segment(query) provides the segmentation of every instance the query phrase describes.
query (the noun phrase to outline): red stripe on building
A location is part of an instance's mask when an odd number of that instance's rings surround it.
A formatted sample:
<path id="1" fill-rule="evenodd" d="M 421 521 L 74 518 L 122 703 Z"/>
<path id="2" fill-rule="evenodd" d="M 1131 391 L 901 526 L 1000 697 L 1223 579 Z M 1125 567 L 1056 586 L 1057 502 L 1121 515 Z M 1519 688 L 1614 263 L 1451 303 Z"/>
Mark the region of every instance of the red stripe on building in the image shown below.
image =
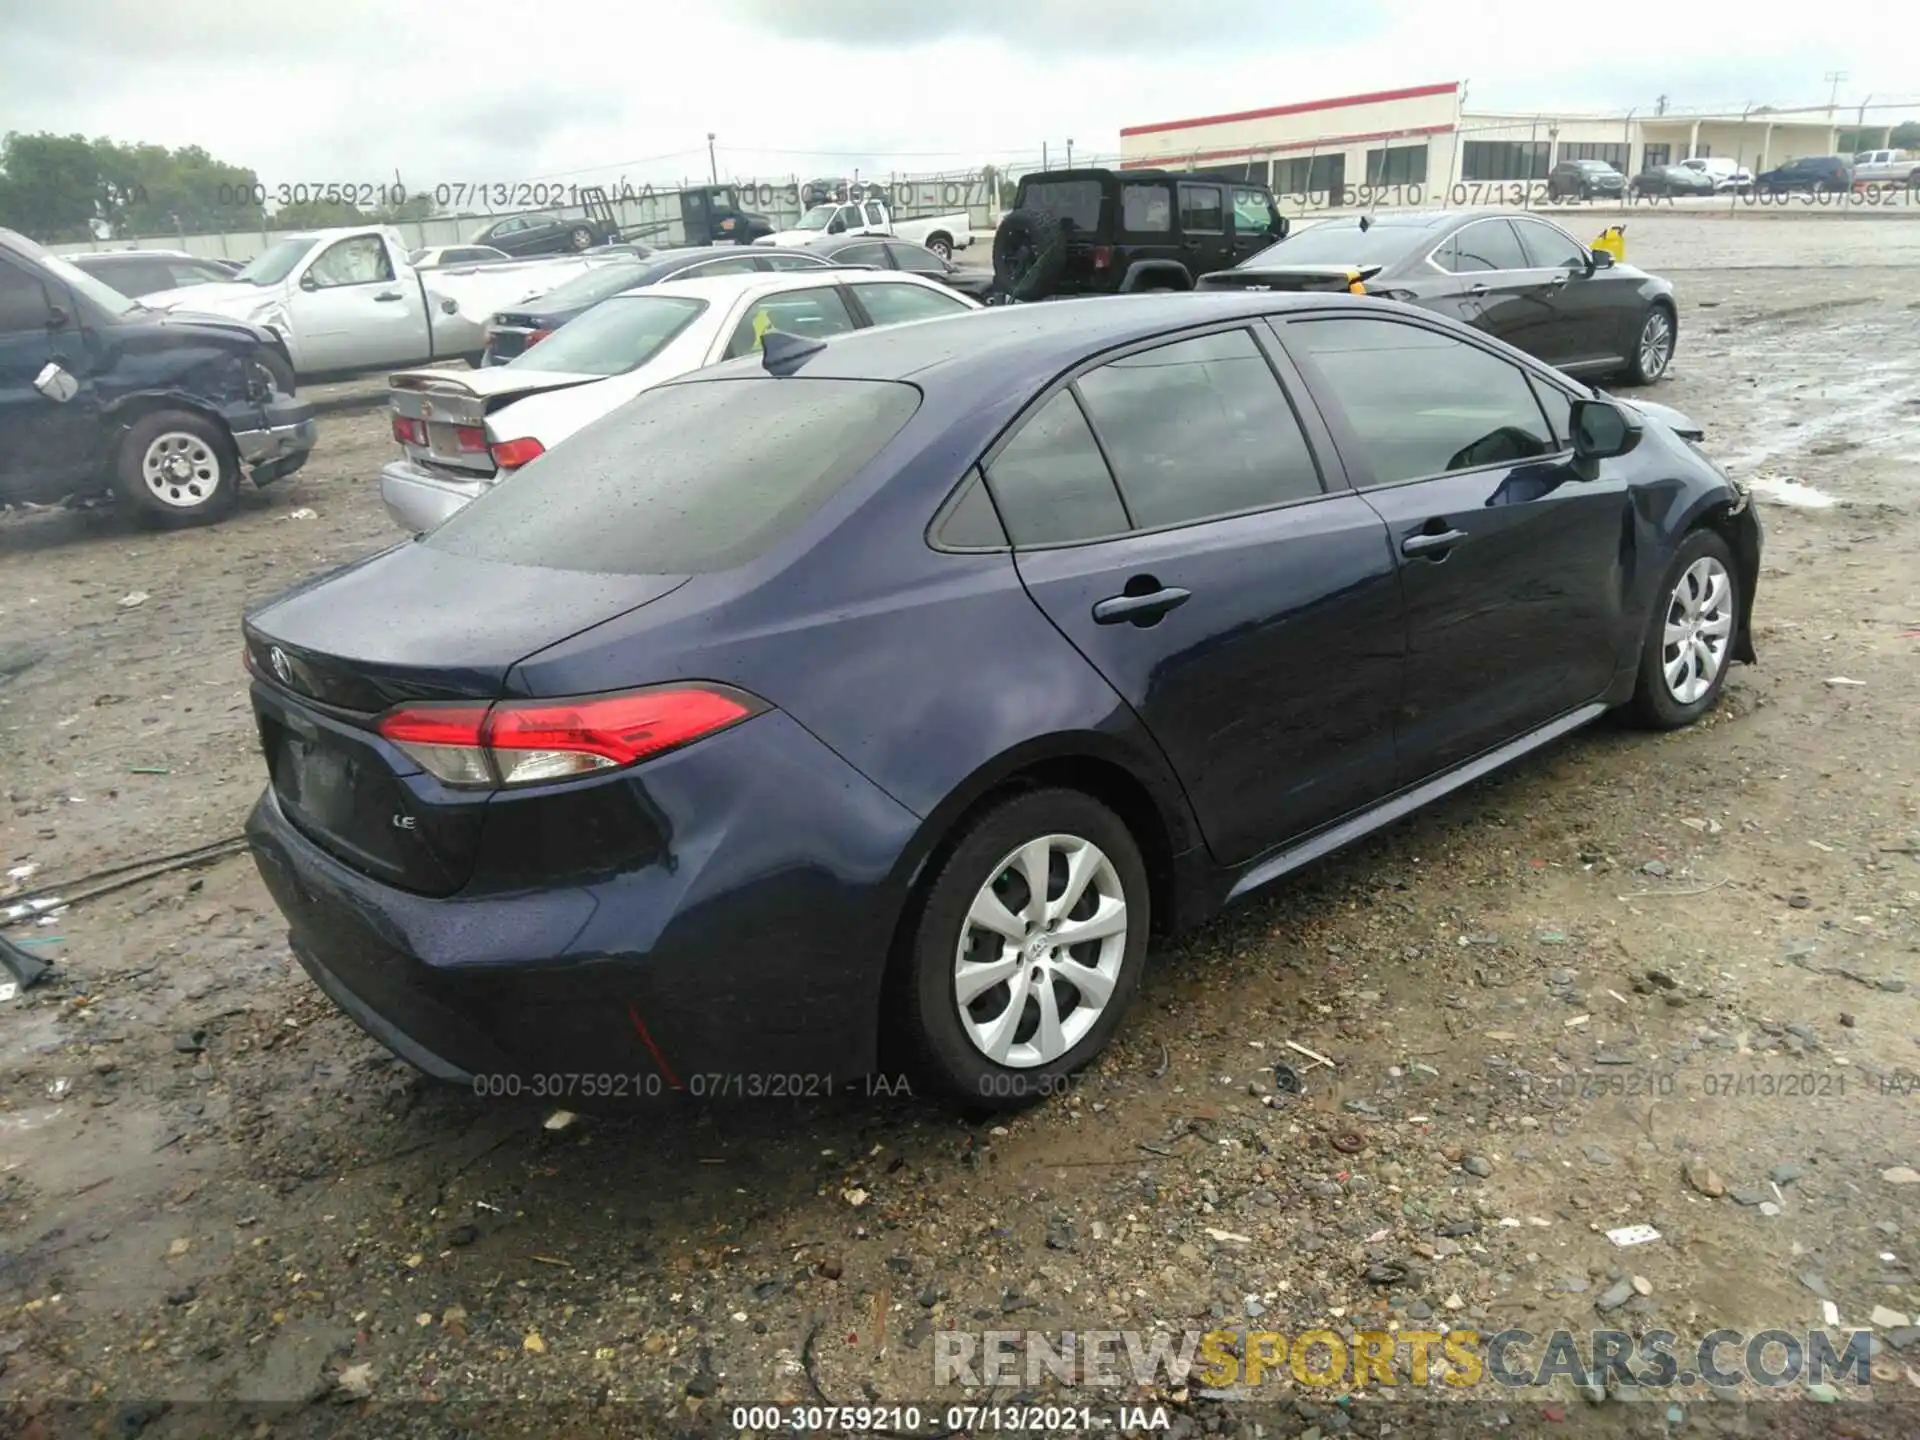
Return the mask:
<path id="1" fill-rule="evenodd" d="M 1225 159 L 1250 160 L 1299 151 L 1329 152 L 1357 144 L 1406 138 L 1418 138 L 1454 132 L 1455 126 L 1450 124 L 1336 136 L 1269 146 L 1243 146 L 1226 149 L 1171 153 L 1154 157 L 1122 161 L 1120 169 L 1163 169 L 1182 164 Z"/>
<path id="2" fill-rule="evenodd" d="M 1441 84 L 1367 93 L 1288 105 L 1122 128 L 1120 133 L 1123 137 L 1320 111 L 1359 105 L 1383 103 L 1457 93 L 1460 81 Z"/>

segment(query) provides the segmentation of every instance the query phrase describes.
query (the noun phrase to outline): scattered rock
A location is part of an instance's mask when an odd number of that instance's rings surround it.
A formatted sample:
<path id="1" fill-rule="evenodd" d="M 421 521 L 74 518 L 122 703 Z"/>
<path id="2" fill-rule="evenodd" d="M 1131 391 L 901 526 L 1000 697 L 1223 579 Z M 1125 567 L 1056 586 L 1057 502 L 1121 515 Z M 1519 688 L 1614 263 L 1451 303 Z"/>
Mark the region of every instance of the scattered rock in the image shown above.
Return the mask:
<path id="1" fill-rule="evenodd" d="M 1074 1228 L 1071 1223 L 1062 1217 L 1056 1216 L 1048 1224 L 1045 1235 L 1045 1245 L 1050 1250 L 1070 1251 L 1076 1248 L 1076 1240 Z"/>
<path id="2" fill-rule="evenodd" d="M 197 1296 L 197 1287 L 191 1284 L 186 1284 L 169 1290 L 166 1295 L 166 1303 L 171 1306 L 182 1306 L 192 1302 Z"/>
<path id="3" fill-rule="evenodd" d="M 1881 1179 L 1889 1184 L 1900 1185 L 1920 1184 L 1920 1173 L 1907 1166 L 1897 1166 L 1881 1171 Z"/>
<path id="4" fill-rule="evenodd" d="M 1741 1205 L 1753 1207 L 1768 1202 L 1770 1198 L 1769 1192 L 1755 1187 L 1734 1187 L 1729 1190 L 1730 1197 Z"/>
<path id="5" fill-rule="evenodd" d="M 1920 1327 L 1910 1326 L 1891 1330 L 1884 1338 L 1894 1349 L 1903 1351 L 1920 1347 Z"/>
<path id="6" fill-rule="evenodd" d="M 1871 1313 L 1869 1322 L 1876 1330 L 1896 1332 L 1910 1328 L 1910 1319 L 1907 1315 L 1883 1306 L 1875 1306 Z"/>
<path id="7" fill-rule="evenodd" d="M 1656 878 L 1664 878 L 1670 873 L 1669 868 L 1665 863 L 1656 859 L 1644 863 L 1641 868 L 1643 874 Z"/>
<path id="8" fill-rule="evenodd" d="M 943 1282 L 936 1279 L 926 1284 L 919 1297 L 919 1304 L 924 1308 L 930 1309 L 951 1297 L 950 1288 Z"/>
<path id="9" fill-rule="evenodd" d="M 477 1241 L 480 1233 L 478 1227 L 470 1223 L 454 1226 L 447 1236 L 447 1244 L 453 1247 L 463 1247 L 472 1245 Z"/>
<path id="10" fill-rule="evenodd" d="M 1493 1168 L 1491 1162 L 1484 1157 L 1477 1155 L 1468 1155 L 1462 1162 L 1462 1168 L 1472 1175 L 1481 1178 L 1485 1178 L 1491 1175 Z"/>
<path id="11" fill-rule="evenodd" d="M 547 1345 L 542 1336 L 536 1331 L 527 1331 L 523 1339 L 523 1350 L 529 1354 L 542 1355 L 547 1353 Z"/>
<path id="12" fill-rule="evenodd" d="M 1823 1300 L 1832 1299 L 1832 1292 L 1824 1277 L 1815 1271 L 1804 1272 L 1798 1277 L 1805 1288 Z"/>
<path id="13" fill-rule="evenodd" d="M 1616 1162 L 1614 1157 L 1605 1148 L 1595 1145 L 1582 1146 L 1583 1153 L 1588 1161 L 1596 1166 L 1607 1167 L 1613 1166 Z"/>
<path id="14" fill-rule="evenodd" d="M 1704 1157 L 1694 1156 L 1687 1161 L 1683 1169 L 1683 1176 L 1689 1186 L 1707 1198 L 1720 1198 L 1726 1195 L 1727 1189 L 1721 1178 L 1707 1163 Z"/>
<path id="15" fill-rule="evenodd" d="M 1800 1166 L 1790 1163 L 1781 1163 L 1773 1167 L 1769 1173 L 1769 1178 L 1773 1183 L 1784 1186 L 1802 1178 L 1804 1172 Z"/>
<path id="16" fill-rule="evenodd" d="M 363 1362 L 343 1368 L 335 1378 L 335 1398 L 343 1402 L 367 1399 L 372 1394 L 372 1362 Z"/>
<path id="17" fill-rule="evenodd" d="M 1631 1276 L 1630 1283 L 1634 1293 L 1642 1297 L 1650 1296 L 1654 1290 L 1650 1281 L 1639 1275 Z"/>
<path id="18" fill-rule="evenodd" d="M 1630 1279 L 1622 1279 L 1614 1284 L 1595 1300 L 1595 1309 L 1603 1314 L 1616 1309 L 1625 1304 L 1636 1292 Z"/>

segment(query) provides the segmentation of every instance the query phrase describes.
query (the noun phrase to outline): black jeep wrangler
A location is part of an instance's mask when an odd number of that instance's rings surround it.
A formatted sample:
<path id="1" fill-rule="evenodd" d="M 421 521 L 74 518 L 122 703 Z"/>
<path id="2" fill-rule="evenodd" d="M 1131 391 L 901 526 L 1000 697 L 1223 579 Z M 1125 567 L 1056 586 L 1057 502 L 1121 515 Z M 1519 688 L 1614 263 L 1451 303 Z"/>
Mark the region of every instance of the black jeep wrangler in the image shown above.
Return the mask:
<path id="1" fill-rule="evenodd" d="M 1013 209 L 1001 220 L 992 245 L 997 298 L 1026 301 L 1052 297 L 1191 289 L 1199 276 L 1231 268 L 1288 235 L 1288 226 L 1267 186 L 1225 172 L 1085 169 L 1032 172 L 1020 180 Z"/>

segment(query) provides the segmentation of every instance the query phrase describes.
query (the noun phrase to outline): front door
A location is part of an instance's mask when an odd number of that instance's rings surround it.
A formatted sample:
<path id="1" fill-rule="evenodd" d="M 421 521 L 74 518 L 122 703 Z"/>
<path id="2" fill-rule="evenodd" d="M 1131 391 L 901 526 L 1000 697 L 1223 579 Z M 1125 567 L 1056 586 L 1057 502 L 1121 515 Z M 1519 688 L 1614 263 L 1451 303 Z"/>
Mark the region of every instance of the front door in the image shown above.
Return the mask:
<path id="1" fill-rule="evenodd" d="M 1226 215 L 1226 186 L 1220 183 L 1198 183 L 1181 181 L 1178 185 L 1178 208 L 1181 237 L 1181 259 L 1194 277 L 1227 267 L 1230 244 Z"/>
<path id="2" fill-rule="evenodd" d="M 1620 292 L 1632 289 L 1636 282 L 1613 275 L 1612 270 L 1591 268 L 1588 249 L 1556 226 L 1541 220 L 1515 217 L 1511 222 L 1520 236 L 1535 273 L 1544 275 L 1543 299 L 1551 314 L 1534 332 L 1529 350 L 1554 366 L 1626 357 L 1631 331 L 1639 324 L 1639 310 Z"/>
<path id="3" fill-rule="evenodd" d="M 321 252 L 299 279 L 292 304 L 302 345 L 302 369 L 313 373 L 409 362 L 428 355 L 427 324 L 416 281 L 399 281 L 384 241 L 376 235 L 359 235 L 338 241 Z"/>
<path id="4" fill-rule="evenodd" d="M 1019 574 L 1035 601 L 1151 732 L 1185 787 L 1214 858 L 1234 865 L 1349 812 L 1390 788 L 1394 765 L 1390 715 L 1400 684 L 1404 627 L 1394 566 L 1380 518 L 1355 494 L 1324 487 L 1307 428 L 1250 331 L 1236 329 L 1151 345 L 1087 372 L 1040 407 L 988 463 L 987 480 L 1012 537 Z"/>
<path id="5" fill-rule="evenodd" d="M 52 489 L 79 478 L 91 456 L 92 440 L 98 428 L 97 402 L 86 343 L 75 301 L 63 291 L 55 296 L 36 272 L 0 256 L 0 495 L 24 497 L 53 495 Z M 49 361 L 61 364 L 80 384 L 79 393 L 64 403 L 46 397 L 34 385 Z"/>
<path id="6" fill-rule="evenodd" d="M 1272 198 L 1266 190 L 1245 186 L 1235 186 L 1231 188 L 1232 252 L 1231 263 L 1237 265 L 1277 243 L 1279 223 Z"/>
<path id="7" fill-rule="evenodd" d="M 1396 727 L 1401 782 L 1409 785 L 1505 743 L 1604 694 L 1622 662 L 1624 570 L 1631 495 L 1618 475 L 1583 481 L 1571 470 L 1567 392 L 1506 359 L 1436 327 L 1382 317 L 1352 316 L 1291 321 L 1280 328 L 1336 438 L 1350 478 L 1385 522 L 1402 580 L 1408 627 L 1404 694 Z"/>
<path id="8" fill-rule="evenodd" d="M 1539 347 L 1551 350 L 1559 343 L 1551 333 L 1552 310 L 1548 298 L 1548 277 L 1534 268 L 1510 222 L 1502 216 L 1479 221 L 1461 228 L 1435 255 L 1435 260 L 1457 276 L 1457 285 L 1445 304 L 1433 307 L 1513 345 L 1548 359 Z"/>

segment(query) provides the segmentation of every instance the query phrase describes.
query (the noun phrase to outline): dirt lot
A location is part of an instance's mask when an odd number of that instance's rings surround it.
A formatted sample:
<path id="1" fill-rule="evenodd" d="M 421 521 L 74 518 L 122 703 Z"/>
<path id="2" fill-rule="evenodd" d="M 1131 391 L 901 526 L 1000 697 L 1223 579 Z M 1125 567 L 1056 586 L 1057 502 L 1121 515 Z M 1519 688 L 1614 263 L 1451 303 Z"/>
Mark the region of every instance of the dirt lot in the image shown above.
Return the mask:
<path id="1" fill-rule="evenodd" d="M 1161 1386 L 1175 1431 L 1267 1436 L 1480 1433 L 1920 1434 L 1920 1286 L 1920 1096 L 1914 957 L 1920 950 L 1920 300 L 1910 268 L 1684 271 L 1681 357 L 1657 398 L 1693 413 L 1735 471 L 1766 482 L 1768 549 L 1756 620 L 1760 665 L 1740 670 L 1711 722 L 1662 739 L 1604 726 L 1450 800 L 1158 954 L 1123 1042 L 1067 1096 L 1010 1121 L 957 1116 L 900 1097 L 684 1108 L 544 1129 L 545 1112 L 426 1086 L 335 1012 L 302 977 L 249 859 L 236 855 L 9 926 L 59 969 L 0 1012 L 0 1434 L 731 1434 L 730 1406 L 755 1401 L 979 1401 L 933 1380 L 934 1331 L 1439 1326 L 1758 1332 L 1877 1321 L 1874 1403 L 1746 1405 L 1702 1388 L 1589 1402 L 1567 1385 L 1411 1406 L 1285 1383 L 1254 1404 Z M 109 512 L 0 516 L 0 878 L 17 895 L 235 835 L 263 780 L 237 657 L 240 607 L 391 539 L 371 476 L 390 447 L 379 413 L 329 418 L 314 462 L 213 531 L 156 536 Z M 1602 1232 L 1644 1222 L 1661 1238 L 1621 1250 Z M 1276 1061 L 1302 1074 L 1304 1095 L 1274 1095 Z"/>

